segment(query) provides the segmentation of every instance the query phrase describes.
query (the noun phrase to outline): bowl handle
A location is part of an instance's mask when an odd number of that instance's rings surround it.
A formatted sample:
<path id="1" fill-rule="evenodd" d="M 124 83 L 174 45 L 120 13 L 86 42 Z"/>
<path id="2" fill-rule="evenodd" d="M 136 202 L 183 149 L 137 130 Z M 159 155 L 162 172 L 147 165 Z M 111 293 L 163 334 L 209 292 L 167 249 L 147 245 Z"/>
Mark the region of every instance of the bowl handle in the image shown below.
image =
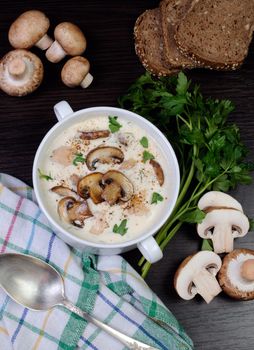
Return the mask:
<path id="1" fill-rule="evenodd" d="M 56 116 L 58 120 L 59 121 L 60 121 L 66 117 L 73 113 L 73 111 L 71 107 L 67 101 L 61 101 L 54 106 L 54 111 Z"/>
<path id="2" fill-rule="evenodd" d="M 151 236 L 146 239 L 138 243 L 137 246 L 140 251 L 142 254 L 150 263 L 154 263 L 160 260 L 163 256 L 163 254 L 159 246 L 153 236 Z"/>

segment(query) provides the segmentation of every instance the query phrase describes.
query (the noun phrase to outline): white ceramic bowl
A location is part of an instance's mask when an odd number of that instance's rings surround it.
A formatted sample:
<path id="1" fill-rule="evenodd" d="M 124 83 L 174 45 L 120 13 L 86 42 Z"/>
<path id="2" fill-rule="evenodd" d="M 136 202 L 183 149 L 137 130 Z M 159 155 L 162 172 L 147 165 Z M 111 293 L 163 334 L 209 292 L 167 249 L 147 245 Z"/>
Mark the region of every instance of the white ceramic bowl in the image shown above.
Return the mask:
<path id="1" fill-rule="evenodd" d="M 163 134 L 152 124 L 147 120 L 140 116 L 127 110 L 110 107 L 94 107 L 81 110 L 74 112 L 66 101 L 61 101 L 53 107 L 58 121 L 54 127 L 52 127 L 43 139 L 36 153 L 33 166 L 33 184 L 36 196 L 40 207 L 48 219 L 53 229 L 60 238 L 70 245 L 84 251 L 88 251 L 95 254 L 108 255 L 119 254 L 137 247 L 146 258 L 150 262 L 154 263 L 162 258 L 162 252 L 160 248 L 153 237 L 169 216 L 173 209 L 178 196 L 180 177 L 177 159 L 171 145 Z M 163 207 L 157 220 L 144 235 L 129 241 L 119 244 L 94 243 L 80 238 L 70 233 L 55 221 L 53 217 L 47 208 L 40 184 L 37 168 L 40 168 L 43 161 L 43 156 L 49 145 L 63 130 L 74 124 L 95 116 L 99 115 L 117 115 L 121 119 L 134 121 L 139 126 L 145 130 L 148 135 L 150 134 L 164 153 L 167 162 L 163 165 L 166 175 L 168 169 L 171 174 L 171 180 L 173 183 L 171 193 L 168 193 L 171 202 Z"/>

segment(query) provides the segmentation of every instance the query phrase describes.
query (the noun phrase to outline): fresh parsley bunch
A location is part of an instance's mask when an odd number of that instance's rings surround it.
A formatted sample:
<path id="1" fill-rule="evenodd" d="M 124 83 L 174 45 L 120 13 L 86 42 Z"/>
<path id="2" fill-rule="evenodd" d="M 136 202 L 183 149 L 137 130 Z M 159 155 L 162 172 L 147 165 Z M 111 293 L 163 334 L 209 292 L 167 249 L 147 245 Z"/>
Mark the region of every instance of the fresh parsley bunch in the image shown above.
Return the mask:
<path id="1" fill-rule="evenodd" d="M 227 120 L 229 113 L 233 111 L 234 107 L 231 101 L 206 98 L 202 95 L 198 86 L 191 86 L 184 73 L 180 72 L 177 77 L 156 79 L 147 73 L 143 75 L 132 85 L 124 96 L 119 99 L 120 106 L 133 111 L 147 118 L 163 131 L 173 146 L 178 158 L 181 174 L 180 192 L 174 209 L 167 221 L 156 235 L 156 239 L 162 251 L 184 223 L 200 223 L 206 214 L 197 208 L 198 199 L 207 191 L 212 190 L 226 191 L 235 188 L 237 184 L 250 184 L 252 179 L 250 173 L 254 168 L 254 164 L 246 162 L 247 149 L 241 141 L 239 130 L 235 124 L 229 124 Z M 151 265 L 142 258 L 139 264 L 142 268 L 142 276 L 145 277 Z"/>

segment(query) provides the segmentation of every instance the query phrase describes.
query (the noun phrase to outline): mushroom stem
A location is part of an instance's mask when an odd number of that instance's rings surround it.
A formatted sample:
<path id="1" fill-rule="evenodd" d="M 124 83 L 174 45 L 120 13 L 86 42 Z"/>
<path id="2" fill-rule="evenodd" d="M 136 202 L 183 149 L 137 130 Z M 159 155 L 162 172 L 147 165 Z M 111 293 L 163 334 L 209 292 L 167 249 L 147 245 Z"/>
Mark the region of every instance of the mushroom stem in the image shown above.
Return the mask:
<path id="1" fill-rule="evenodd" d="M 41 49 L 41 50 L 45 50 L 49 48 L 53 43 L 53 41 L 46 33 L 39 41 L 35 43 L 35 46 Z"/>
<path id="2" fill-rule="evenodd" d="M 8 71 L 9 73 L 13 78 L 20 79 L 23 77 L 26 72 L 26 64 L 24 60 L 20 58 L 15 58 L 9 63 L 8 67 Z"/>
<path id="3" fill-rule="evenodd" d="M 244 261 L 241 267 L 241 276 L 248 281 L 254 281 L 254 259 L 249 259 L 245 261 Z"/>
<path id="4" fill-rule="evenodd" d="M 48 49 L 46 52 L 46 56 L 49 61 L 53 63 L 57 63 L 63 59 L 67 54 L 57 40 L 56 39 Z"/>
<path id="5" fill-rule="evenodd" d="M 86 88 L 90 86 L 89 85 L 92 83 L 93 79 L 93 76 L 89 73 L 88 73 L 81 83 L 80 85 L 82 88 Z"/>
<path id="6" fill-rule="evenodd" d="M 214 252 L 218 254 L 233 251 L 234 243 L 234 238 L 232 230 L 232 226 L 228 224 L 220 224 L 220 226 L 215 226 L 214 229 L 212 239 L 214 250 Z"/>
<path id="7" fill-rule="evenodd" d="M 206 269 L 204 267 L 199 273 L 194 276 L 193 281 L 193 282 L 196 287 L 198 294 L 200 294 L 206 302 L 206 303 L 210 303 L 214 297 L 220 293 L 222 289 L 221 288 L 218 282 L 213 274 Z"/>

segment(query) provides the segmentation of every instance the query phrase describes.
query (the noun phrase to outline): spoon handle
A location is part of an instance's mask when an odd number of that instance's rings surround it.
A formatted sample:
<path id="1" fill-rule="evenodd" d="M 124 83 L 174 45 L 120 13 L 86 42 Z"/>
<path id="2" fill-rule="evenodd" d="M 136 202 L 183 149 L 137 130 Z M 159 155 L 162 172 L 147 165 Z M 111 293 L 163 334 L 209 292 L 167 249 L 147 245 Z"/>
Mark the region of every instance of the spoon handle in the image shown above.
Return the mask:
<path id="1" fill-rule="evenodd" d="M 84 318 L 87 322 L 91 322 L 92 323 L 106 332 L 110 335 L 117 339 L 131 350 L 160 350 L 158 349 L 150 346 L 142 342 L 136 340 L 107 325 L 91 316 L 77 307 L 68 300 L 64 299 L 62 303 L 62 305 L 82 318 Z"/>

